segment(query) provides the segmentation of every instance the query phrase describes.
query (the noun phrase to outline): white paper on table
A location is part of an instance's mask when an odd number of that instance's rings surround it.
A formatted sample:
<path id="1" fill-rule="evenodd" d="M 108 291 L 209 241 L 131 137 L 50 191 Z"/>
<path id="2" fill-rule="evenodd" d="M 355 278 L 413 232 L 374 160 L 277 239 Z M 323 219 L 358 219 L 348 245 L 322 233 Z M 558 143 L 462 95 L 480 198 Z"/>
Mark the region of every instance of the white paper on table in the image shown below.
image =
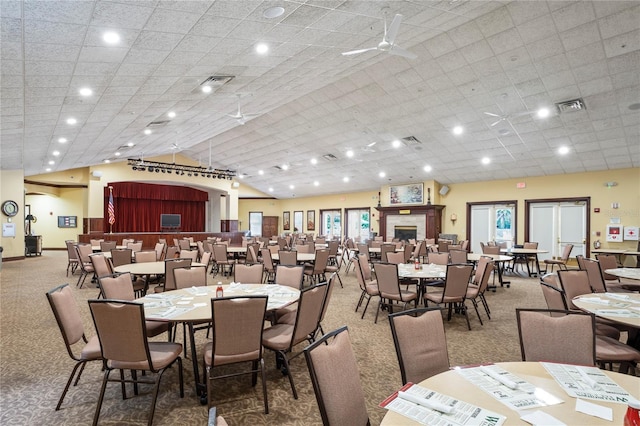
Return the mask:
<path id="1" fill-rule="evenodd" d="M 202 307 L 207 306 L 207 303 L 195 303 L 194 302 L 193 307 Z"/>
<path id="2" fill-rule="evenodd" d="M 405 392 L 418 398 L 422 398 L 433 401 L 439 405 L 448 406 L 452 407 L 453 412 L 449 414 L 440 412 L 398 397 L 398 392 L 395 393 L 380 404 L 380 407 L 394 411 L 406 417 L 425 425 L 459 426 L 457 425 L 472 426 L 489 425 L 496 426 L 500 426 L 506 421 L 506 417 L 496 413 L 477 406 L 411 383 L 408 383 L 399 390 Z"/>
<path id="3" fill-rule="evenodd" d="M 520 418 L 525 421 L 535 426 L 567 426 L 567 425 L 549 414 L 536 410 L 536 411 L 521 416 Z"/>
<path id="4" fill-rule="evenodd" d="M 578 398 L 576 402 L 575 410 L 592 416 L 601 418 L 609 421 L 613 421 L 613 410 L 610 408 L 588 402 Z"/>
<path id="5" fill-rule="evenodd" d="M 565 364 L 543 362 L 541 363 L 549 373 L 555 380 L 565 391 L 571 397 L 623 404 L 626 405 L 631 397 L 627 391 L 616 383 L 600 369 L 596 367 L 580 366 Z M 579 369 L 590 377 L 596 384 L 597 386 L 587 383 Z M 595 386 L 598 390 L 594 389 Z"/>
<path id="6" fill-rule="evenodd" d="M 466 379 L 483 390 L 508 407 L 514 410 L 520 410 L 559 404 L 564 402 L 563 400 L 542 389 L 535 386 L 497 365 L 487 365 L 479 367 L 461 368 L 454 369 Z M 515 389 L 511 387 L 515 385 Z"/>
<path id="7" fill-rule="evenodd" d="M 637 313 L 628 309 L 599 309 L 595 311 L 596 316 L 609 316 L 625 318 L 640 318 L 640 313 Z"/>

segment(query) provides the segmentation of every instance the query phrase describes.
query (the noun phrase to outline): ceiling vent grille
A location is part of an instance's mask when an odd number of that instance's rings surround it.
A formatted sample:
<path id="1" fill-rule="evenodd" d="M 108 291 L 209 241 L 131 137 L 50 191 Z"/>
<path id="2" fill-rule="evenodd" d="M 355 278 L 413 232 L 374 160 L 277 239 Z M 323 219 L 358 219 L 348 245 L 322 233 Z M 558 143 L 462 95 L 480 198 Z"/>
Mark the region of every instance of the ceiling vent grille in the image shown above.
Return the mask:
<path id="1" fill-rule="evenodd" d="M 163 120 L 161 121 L 153 121 L 149 123 L 146 127 L 149 128 L 155 128 L 164 126 L 170 122 L 170 120 Z"/>
<path id="2" fill-rule="evenodd" d="M 214 75 L 206 78 L 200 85 L 202 86 L 206 85 L 213 86 L 221 86 L 231 81 L 236 76 L 224 75 Z"/>
<path id="3" fill-rule="evenodd" d="M 581 111 L 586 109 L 586 105 L 581 97 L 576 99 L 560 102 L 555 104 L 558 109 L 559 113 L 572 112 Z"/>
<path id="4" fill-rule="evenodd" d="M 325 160 L 330 161 L 336 161 L 339 159 L 334 155 L 329 153 L 322 156 Z"/>
<path id="5" fill-rule="evenodd" d="M 413 146 L 422 144 L 423 143 L 414 136 L 410 136 L 402 138 L 402 141 L 408 146 Z"/>

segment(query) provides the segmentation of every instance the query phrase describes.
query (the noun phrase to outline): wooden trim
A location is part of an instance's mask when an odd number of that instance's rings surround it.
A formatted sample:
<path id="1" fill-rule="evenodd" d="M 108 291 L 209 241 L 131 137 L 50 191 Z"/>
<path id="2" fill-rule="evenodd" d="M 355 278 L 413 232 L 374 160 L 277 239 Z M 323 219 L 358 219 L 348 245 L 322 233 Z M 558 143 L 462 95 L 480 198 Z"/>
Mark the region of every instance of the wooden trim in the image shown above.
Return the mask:
<path id="1" fill-rule="evenodd" d="M 3 257 L 2 260 L 3 262 L 12 261 L 22 260 L 26 259 L 26 256 L 18 256 L 14 257 Z M 65 249 L 66 251 L 66 248 Z"/>
<path id="2" fill-rule="evenodd" d="M 76 184 L 56 184 L 41 182 L 26 180 L 24 180 L 24 184 L 38 185 L 41 186 L 59 188 L 88 188 L 88 185 Z"/>

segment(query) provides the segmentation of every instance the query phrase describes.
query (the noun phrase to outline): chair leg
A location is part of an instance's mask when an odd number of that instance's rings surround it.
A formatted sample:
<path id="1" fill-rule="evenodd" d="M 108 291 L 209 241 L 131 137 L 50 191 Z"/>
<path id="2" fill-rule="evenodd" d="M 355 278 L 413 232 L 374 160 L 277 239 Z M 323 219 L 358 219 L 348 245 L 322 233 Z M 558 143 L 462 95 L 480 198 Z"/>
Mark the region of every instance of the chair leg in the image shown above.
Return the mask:
<path id="1" fill-rule="evenodd" d="M 377 323 L 378 316 L 383 304 L 383 300 L 381 296 L 380 299 L 379 304 L 377 309 L 375 318 L 374 323 L 374 324 L 378 324 Z M 364 317 L 364 314 L 363 315 Z"/>
<path id="2" fill-rule="evenodd" d="M 86 362 L 88 361 L 82 361 L 81 364 L 82 364 L 80 369 L 78 373 L 75 381 L 73 384 L 73 386 L 77 386 L 77 385 L 82 374 L 86 365 Z"/>
<path id="3" fill-rule="evenodd" d="M 107 369 L 104 374 L 103 376 L 103 380 L 96 409 L 94 416 L 93 422 L 93 426 L 97 426 L 102 403 L 103 401 L 104 396 L 109 375 L 112 370 Z"/>
<path id="4" fill-rule="evenodd" d="M 296 390 L 291 372 L 289 363 L 287 357 L 285 353 L 281 351 L 278 352 L 282 355 L 282 360 L 284 364 L 284 368 L 286 369 L 292 390 L 293 395 L 296 400 L 298 399 L 297 391 Z"/>
<path id="5" fill-rule="evenodd" d="M 370 300 L 371 300 L 371 296 L 368 296 L 367 294 L 367 302 L 363 311 L 362 316 L 361 314 L 361 319 L 363 319 L 369 304 Z"/>
<path id="6" fill-rule="evenodd" d="M 156 377 L 153 395 L 152 398 L 149 416 L 148 419 L 148 426 L 152 426 L 153 422 L 153 418 L 155 413 L 155 408 L 160 384 L 162 376 L 165 370 L 166 369 L 163 369 L 158 372 L 158 376 Z"/>
<path id="7" fill-rule="evenodd" d="M 463 310 L 466 320 L 468 326 L 468 330 L 471 330 L 470 321 L 468 315 L 468 311 L 465 302 L 461 302 L 461 309 Z"/>
<path id="8" fill-rule="evenodd" d="M 80 366 L 82 366 L 76 380 L 76 385 L 79 378 L 83 368 L 86 363 L 86 361 L 77 362 L 72 371 L 55 409 L 57 411 L 59 410 L 68 390 L 74 377 L 76 372 Z"/>
<path id="9" fill-rule="evenodd" d="M 482 326 L 483 324 L 482 319 L 481 319 L 478 308 L 478 303 L 477 305 L 476 299 L 471 299 L 475 310 L 478 318 Z"/>
<path id="10" fill-rule="evenodd" d="M 259 362 L 260 363 L 260 367 L 262 383 L 263 392 L 264 406 L 264 410 L 265 414 L 269 414 L 268 399 L 266 383 L 266 373 L 265 369 L 264 360 L 262 357 Z"/>
<path id="11" fill-rule="evenodd" d="M 491 319 L 490 315 L 490 311 L 491 312 L 487 302 L 483 294 L 481 294 L 480 297 L 481 301 L 483 304 L 484 308 L 489 320 Z"/>

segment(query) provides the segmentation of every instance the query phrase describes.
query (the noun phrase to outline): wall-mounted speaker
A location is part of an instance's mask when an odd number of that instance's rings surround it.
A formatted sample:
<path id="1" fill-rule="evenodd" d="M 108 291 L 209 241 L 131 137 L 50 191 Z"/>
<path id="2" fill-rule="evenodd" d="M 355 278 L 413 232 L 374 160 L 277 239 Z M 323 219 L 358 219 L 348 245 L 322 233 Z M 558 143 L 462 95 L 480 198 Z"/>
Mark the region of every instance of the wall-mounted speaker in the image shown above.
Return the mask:
<path id="1" fill-rule="evenodd" d="M 439 192 L 439 194 L 443 196 L 447 194 L 449 192 L 450 188 L 446 185 L 445 185 L 443 186 L 442 186 Z"/>
<path id="2" fill-rule="evenodd" d="M 102 171 L 93 171 L 92 174 L 93 177 L 97 178 L 101 178 L 103 174 Z"/>

